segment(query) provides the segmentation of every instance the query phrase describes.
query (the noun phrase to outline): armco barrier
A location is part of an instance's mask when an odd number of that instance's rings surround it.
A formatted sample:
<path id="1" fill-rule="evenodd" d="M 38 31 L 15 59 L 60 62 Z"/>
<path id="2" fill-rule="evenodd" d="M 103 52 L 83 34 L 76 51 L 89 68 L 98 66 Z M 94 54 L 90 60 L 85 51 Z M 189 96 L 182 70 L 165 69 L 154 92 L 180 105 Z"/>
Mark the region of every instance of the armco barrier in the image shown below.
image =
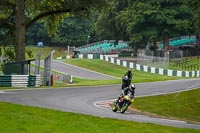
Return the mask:
<path id="1" fill-rule="evenodd" d="M 41 76 L 40 75 L 34 76 L 29 75 L 28 79 L 29 77 L 28 82 L 28 87 L 32 87 L 30 86 L 35 87 L 39 87 L 41 84 Z"/>
<path id="2" fill-rule="evenodd" d="M 76 55 L 75 58 L 84 59 L 82 58 L 87 59 L 99 59 L 100 57 L 100 55 L 98 54 L 78 54 L 80 55 Z M 65 56 L 63 57 L 58 57 L 57 60 L 65 59 L 69 59 L 73 57 L 71 56 Z"/>
<path id="3" fill-rule="evenodd" d="M 120 65 L 125 67 L 132 68 L 137 70 L 151 73 L 155 73 L 157 74 L 170 76 L 185 77 L 200 77 L 200 70 L 196 71 L 184 71 L 174 70 L 159 68 L 152 67 L 143 65 L 137 64 L 134 63 L 129 61 L 125 61 L 111 57 L 112 56 L 114 55 L 105 55 L 89 54 L 80 54 L 76 56 L 76 58 L 80 58 L 80 59 L 84 58 L 91 59 L 98 59 L 106 61 L 111 63 L 114 64 Z"/>
<path id="4" fill-rule="evenodd" d="M 186 71 L 172 70 L 168 69 L 158 68 L 147 66 L 142 65 L 133 63 L 134 62 L 120 60 L 112 57 L 110 57 L 106 55 L 100 55 L 100 60 L 104 60 L 113 64 L 121 65 L 122 66 L 135 69 L 140 71 L 151 72 L 149 73 L 154 73 L 162 75 L 172 76 L 183 77 L 200 77 L 200 70 L 198 71 Z"/>
<path id="5" fill-rule="evenodd" d="M 0 87 L 39 87 L 41 84 L 41 79 L 40 75 L 33 76 L 29 75 L 0 75 Z"/>

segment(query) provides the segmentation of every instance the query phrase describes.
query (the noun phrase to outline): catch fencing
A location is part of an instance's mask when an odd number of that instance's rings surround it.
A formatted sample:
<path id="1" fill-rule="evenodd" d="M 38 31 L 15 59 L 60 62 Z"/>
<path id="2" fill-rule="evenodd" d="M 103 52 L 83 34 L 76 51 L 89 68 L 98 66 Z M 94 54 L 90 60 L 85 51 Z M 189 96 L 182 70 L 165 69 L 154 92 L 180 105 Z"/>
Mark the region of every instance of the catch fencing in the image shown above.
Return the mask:
<path id="1" fill-rule="evenodd" d="M 73 76 L 68 74 L 61 73 L 54 71 L 52 71 L 52 75 L 53 81 L 55 84 L 66 83 L 72 83 L 73 81 Z M 39 71 L 41 78 L 41 83 L 42 85 L 44 81 L 43 78 L 44 80 L 43 76 L 44 77 L 43 73 L 43 69 L 41 67 Z M 32 67 L 31 68 L 31 72 L 32 74 L 35 70 L 34 69 L 36 68 Z"/>
<path id="2" fill-rule="evenodd" d="M 156 56 L 146 55 L 146 51 L 144 50 L 138 50 L 137 59 L 137 64 L 139 64 L 147 66 L 155 67 L 159 68 L 163 68 L 167 69 L 169 65 L 169 54 L 167 54 L 164 56 Z"/>

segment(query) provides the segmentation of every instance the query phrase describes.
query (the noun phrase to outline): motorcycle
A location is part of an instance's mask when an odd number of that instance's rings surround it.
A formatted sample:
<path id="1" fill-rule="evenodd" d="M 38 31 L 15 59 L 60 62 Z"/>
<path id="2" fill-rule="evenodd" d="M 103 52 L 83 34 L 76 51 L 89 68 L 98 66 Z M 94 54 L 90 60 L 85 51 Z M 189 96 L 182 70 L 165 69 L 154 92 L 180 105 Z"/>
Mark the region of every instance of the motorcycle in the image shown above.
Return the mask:
<path id="1" fill-rule="evenodd" d="M 130 79 L 129 81 L 128 76 L 124 76 L 123 78 L 122 76 L 122 87 L 121 88 L 122 90 L 130 85 Z"/>
<path id="2" fill-rule="evenodd" d="M 134 98 L 133 100 L 132 95 L 130 91 L 129 91 L 127 95 L 125 95 L 119 99 L 114 100 L 113 104 L 112 105 L 112 111 L 114 112 L 121 111 L 119 112 L 124 113 L 128 108 L 131 104 L 132 103 L 134 102 Z"/>

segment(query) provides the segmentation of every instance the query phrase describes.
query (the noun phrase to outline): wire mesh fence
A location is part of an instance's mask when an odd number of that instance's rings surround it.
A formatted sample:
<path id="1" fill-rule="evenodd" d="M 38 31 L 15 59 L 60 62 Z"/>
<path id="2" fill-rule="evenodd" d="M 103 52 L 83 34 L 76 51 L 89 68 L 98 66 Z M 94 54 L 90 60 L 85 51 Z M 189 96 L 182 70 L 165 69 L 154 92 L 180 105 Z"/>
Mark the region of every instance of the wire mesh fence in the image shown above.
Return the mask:
<path id="1" fill-rule="evenodd" d="M 169 64 L 169 54 L 167 54 L 164 56 L 163 57 L 157 56 L 146 55 L 146 51 L 144 50 L 138 50 L 137 59 L 137 63 L 143 65 L 155 67 L 160 68 L 168 68 Z"/>
<path id="2" fill-rule="evenodd" d="M 161 50 L 157 50 L 156 53 L 157 56 L 153 56 L 153 51 L 149 50 L 140 49 L 139 51 L 138 49 L 137 59 L 137 63 L 143 65 L 160 68 L 169 69 L 169 68 L 172 69 L 172 67 L 176 69 L 183 70 L 190 70 L 188 71 L 196 70 L 200 70 L 200 53 L 198 50 L 194 51 L 190 51 L 188 50 L 184 51 L 180 50 L 170 50 L 172 51 L 165 52 Z"/>
<path id="3" fill-rule="evenodd" d="M 65 74 L 56 72 L 53 71 L 52 75 L 53 73 L 53 80 L 55 84 L 71 83 L 73 82 L 72 75 Z M 44 76 L 43 72 L 44 72 L 42 68 L 41 70 L 40 68 L 39 73 L 41 76 L 41 83 L 45 82 L 44 81 Z M 31 67 L 31 73 L 34 74 L 35 70 L 35 68 L 33 67 Z"/>

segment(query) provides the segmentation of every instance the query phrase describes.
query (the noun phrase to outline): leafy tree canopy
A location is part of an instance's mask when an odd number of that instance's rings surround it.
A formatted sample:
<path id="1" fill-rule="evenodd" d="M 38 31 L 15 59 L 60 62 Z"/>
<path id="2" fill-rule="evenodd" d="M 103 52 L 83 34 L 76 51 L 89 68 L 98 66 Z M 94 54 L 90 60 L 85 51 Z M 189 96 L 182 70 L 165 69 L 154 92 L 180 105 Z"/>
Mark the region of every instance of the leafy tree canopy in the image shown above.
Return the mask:
<path id="1" fill-rule="evenodd" d="M 15 37 L 14 43 L 15 45 L 15 51 L 16 59 L 17 61 L 24 60 L 25 58 L 25 33 L 26 29 L 30 27 L 33 24 L 38 21 L 43 21 L 48 29 L 49 33 L 52 34 L 56 33 L 58 29 L 59 22 L 63 21 L 65 17 L 71 15 L 71 16 L 76 15 L 87 16 L 90 12 L 91 9 L 97 9 L 105 6 L 106 4 L 106 0 L 25 0 L 1 0 L 0 3 L 0 28 L 4 30 L 5 31 L 8 29 L 12 30 Z"/>

